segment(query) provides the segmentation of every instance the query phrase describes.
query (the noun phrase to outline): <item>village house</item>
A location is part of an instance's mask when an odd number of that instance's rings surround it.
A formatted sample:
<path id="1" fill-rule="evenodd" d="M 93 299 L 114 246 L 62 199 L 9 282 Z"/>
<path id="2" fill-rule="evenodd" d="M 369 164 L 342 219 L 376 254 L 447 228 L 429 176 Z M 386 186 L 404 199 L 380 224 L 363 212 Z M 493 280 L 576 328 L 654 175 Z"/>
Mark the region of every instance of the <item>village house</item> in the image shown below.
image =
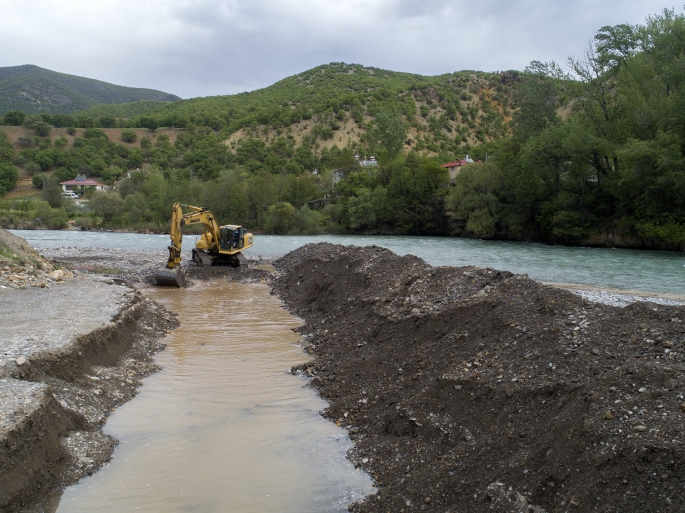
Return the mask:
<path id="1" fill-rule="evenodd" d="M 63 192 L 75 192 L 81 196 L 84 195 L 88 188 L 93 188 L 97 191 L 104 191 L 108 188 L 106 185 L 81 175 L 78 175 L 75 179 L 62 182 L 60 182 Z"/>
<path id="2" fill-rule="evenodd" d="M 462 167 L 469 164 L 474 163 L 474 160 L 470 158 L 467 153 L 464 159 L 460 159 L 441 165 L 442 168 L 448 169 L 450 176 L 450 181 L 454 180 Z"/>

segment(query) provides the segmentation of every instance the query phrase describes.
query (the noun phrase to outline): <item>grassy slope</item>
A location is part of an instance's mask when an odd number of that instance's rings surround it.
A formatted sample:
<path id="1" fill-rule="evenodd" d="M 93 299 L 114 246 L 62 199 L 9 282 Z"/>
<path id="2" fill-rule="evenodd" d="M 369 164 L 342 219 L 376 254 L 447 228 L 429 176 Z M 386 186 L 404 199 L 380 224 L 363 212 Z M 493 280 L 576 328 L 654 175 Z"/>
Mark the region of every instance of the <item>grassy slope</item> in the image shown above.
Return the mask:
<path id="1" fill-rule="evenodd" d="M 13 110 L 21 110 L 28 113 L 62 113 L 66 114 L 82 110 L 102 103 L 109 104 L 116 104 L 143 100 L 176 101 L 179 97 L 164 92 L 148 89 L 124 87 L 92 79 L 59 73 L 31 65 L 0 68 L 0 114 Z"/>

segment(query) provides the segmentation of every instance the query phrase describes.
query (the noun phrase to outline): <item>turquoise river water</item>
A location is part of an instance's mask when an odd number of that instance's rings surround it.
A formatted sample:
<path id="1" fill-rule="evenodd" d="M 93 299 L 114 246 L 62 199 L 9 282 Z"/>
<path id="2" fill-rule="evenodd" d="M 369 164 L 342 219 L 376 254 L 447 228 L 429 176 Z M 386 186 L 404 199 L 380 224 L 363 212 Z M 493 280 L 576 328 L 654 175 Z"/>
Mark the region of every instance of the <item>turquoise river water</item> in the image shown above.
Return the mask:
<path id="1" fill-rule="evenodd" d="M 305 244 L 320 242 L 362 246 L 375 245 L 387 248 L 400 255 L 414 254 L 434 266 L 457 266 L 472 265 L 528 274 L 533 279 L 546 282 L 578 284 L 604 288 L 685 295 L 685 253 L 636 250 L 554 246 L 541 244 L 498 241 L 486 241 L 474 239 L 402 236 L 289 236 L 257 235 L 253 247 L 245 255 L 281 256 Z M 63 246 L 98 247 L 125 249 L 165 249 L 169 241 L 168 235 L 151 235 L 124 233 L 37 230 L 33 231 L 13 231 L 37 248 L 51 248 Z M 188 247 L 194 246 L 194 236 L 186 236 Z"/>

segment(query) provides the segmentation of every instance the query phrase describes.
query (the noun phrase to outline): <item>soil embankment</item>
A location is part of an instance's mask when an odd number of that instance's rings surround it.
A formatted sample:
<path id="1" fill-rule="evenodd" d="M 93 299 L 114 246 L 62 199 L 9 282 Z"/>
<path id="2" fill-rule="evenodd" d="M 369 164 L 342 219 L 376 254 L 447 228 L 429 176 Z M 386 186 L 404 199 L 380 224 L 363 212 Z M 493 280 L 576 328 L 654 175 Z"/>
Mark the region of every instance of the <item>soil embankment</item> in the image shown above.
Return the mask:
<path id="1" fill-rule="evenodd" d="M 164 347 L 158 340 L 177 325 L 175 315 L 118 281 L 91 275 L 73 274 L 61 270 L 55 275 L 50 263 L 37 255 L 20 239 L 10 237 L 4 232 L 0 241 L 4 241 L 6 264 L 1 275 L 0 306 L 4 318 L 0 327 L 0 511 L 21 511 L 40 502 L 54 489 L 76 482 L 81 476 L 90 474 L 109 460 L 116 441 L 102 432 L 102 427 L 111 411 L 134 396 L 142 378 L 157 371 L 151 356 Z"/>
<path id="2" fill-rule="evenodd" d="M 380 492 L 349 509 L 363 512 L 456 511 L 530 511 L 682 511 L 685 507 L 685 414 L 685 307 L 638 302 L 622 308 L 591 302 L 572 293 L 537 283 L 524 276 L 489 269 L 433 267 L 412 256 L 399 257 L 382 248 L 358 248 L 319 244 L 301 248 L 278 260 L 274 290 L 306 324 L 301 330 L 315 359 L 296 370 L 312 376 L 311 383 L 330 404 L 324 416 L 348 429 L 357 446 L 352 461 L 372 474 Z"/>

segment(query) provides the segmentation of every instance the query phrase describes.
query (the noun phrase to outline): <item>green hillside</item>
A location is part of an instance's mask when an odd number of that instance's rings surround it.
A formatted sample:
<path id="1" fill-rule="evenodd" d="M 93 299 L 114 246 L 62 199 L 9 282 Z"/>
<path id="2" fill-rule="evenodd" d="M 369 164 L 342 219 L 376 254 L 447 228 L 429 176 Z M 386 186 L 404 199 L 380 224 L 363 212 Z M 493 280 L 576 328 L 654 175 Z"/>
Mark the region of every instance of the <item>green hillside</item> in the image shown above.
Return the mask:
<path id="1" fill-rule="evenodd" d="M 104 117 L 113 117 L 119 119 L 133 119 L 146 114 L 156 111 L 170 103 L 168 101 L 154 100 L 142 100 L 118 104 L 99 104 L 77 113 L 78 117 L 93 118 L 98 119 Z"/>
<path id="2" fill-rule="evenodd" d="M 431 78 L 341 63 L 321 66 L 250 93 L 180 101 L 134 117 L 76 113 L 72 115 L 6 116 L 0 143 L 0 187 L 10 191 L 6 194 L 7 224 L 21 211 L 15 183 L 23 180 L 43 194 L 57 220 L 60 215 L 59 181 L 86 174 L 118 187 L 93 199 L 88 224 L 165 230 L 173 201 L 209 207 L 220 220 L 274 233 L 366 232 L 396 234 L 453 235 L 573 244 L 685 249 L 685 131 L 682 114 L 685 101 L 682 43 L 685 39 L 685 17 L 668 10 L 638 26 L 621 25 L 602 27 L 595 36 L 585 60 L 573 61 L 570 74 L 554 63 L 533 62 L 524 72 L 489 73 L 466 71 Z M 450 174 L 443 165 L 468 153 L 476 161 Z M 35 218 L 47 219 L 42 210 Z"/>
<path id="3" fill-rule="evenodd" d="M 238 136 L 265 137 L 272 131 L 281 132 L 289 129 L 293 136 L 306 130 L 324 144 L 327 140 L 343 146 L 349 141 L 363 142 L 363 135 L 379 112 L 399 111 L 410 126 L 408 147 L 433 153 L 455 150 L 462 143 L 476 144 L 501 137 L 508 133 L 507 125 L 511 114 L 511 85 L 518 80 L 518 73 L 491 73 L 464 71 L 433 77 L 391 71 L 354 64 L 332 63 L 287 78 L 267 88 L 241 94 L 184 100 L 163 106 L 149 115 L 157 120 L 160 126 L 203 125 L 232 134 L 243 130 Z"/>
<path id="4" fill-rule="evenodd" d="M 177 101 L 179 97 L 165 92 L 148 89 L 119 86 L 96 80 L 56 72 L 31 65 L 9 67 L 0 67 L 0 115 L 12 110 L 19 110 L 29 114 L 36 113 L 67 114 L 86 109 L 99 104 L 117 104 L 145 100 L 153 100 L 167 102 Z"/>

